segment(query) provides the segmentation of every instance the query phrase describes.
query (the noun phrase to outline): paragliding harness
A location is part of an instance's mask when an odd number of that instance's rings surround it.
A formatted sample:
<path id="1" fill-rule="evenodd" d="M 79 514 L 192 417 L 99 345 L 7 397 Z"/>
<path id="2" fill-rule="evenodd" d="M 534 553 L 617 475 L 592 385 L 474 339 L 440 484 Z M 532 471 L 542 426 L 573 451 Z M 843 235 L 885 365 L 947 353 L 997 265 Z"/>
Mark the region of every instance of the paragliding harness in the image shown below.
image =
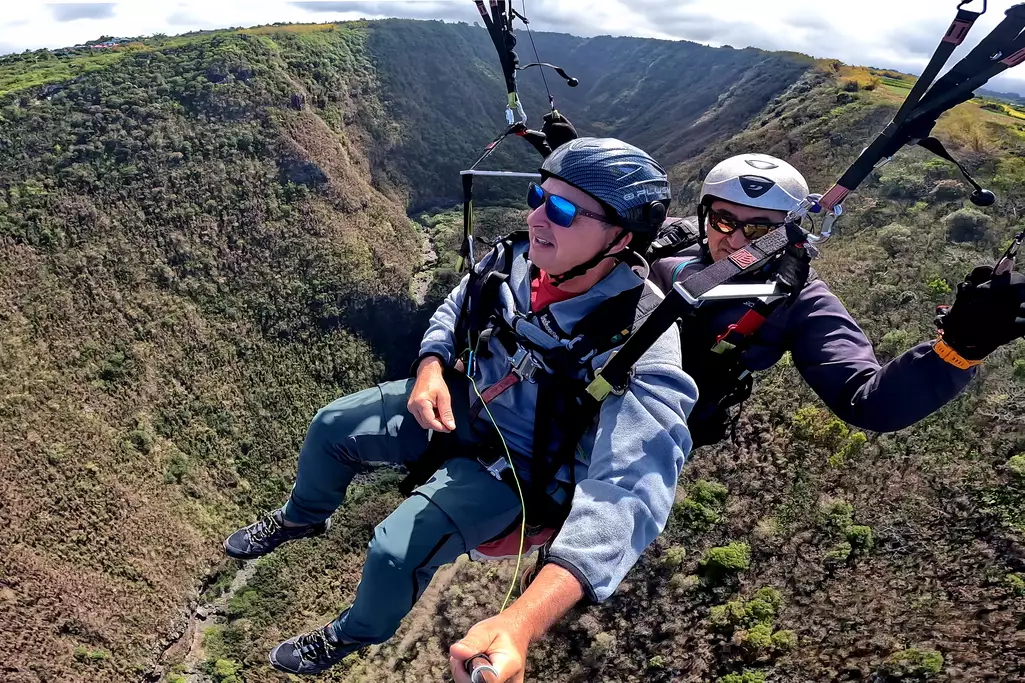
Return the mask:
<path id="1" fill-rule="evenodd" d="M 514 233 L 500 241 L 505 257 L 501 269 L 488 268 L 478 273 L 473 220 L 473 178 L 481 176 L 539 178 L 541 174 L 477 169 L 510 134 L 524 139 L 546 158 L 561 139 L 550 144 L 545 133 L 527 128 L 525 112 L 517 94 L 516 72 L 534 67 L 541 70 L 551 109 L 544 119 L 561 135 L 560 121 L 574 138 L 576 133 L 558 112 L 544 75 L 544 68 L 555 70 L 572 88 L 579 84 L 560 67 L 540 60 L 534 45 L 535 62 L 521 66 L 515 51 L 516 39 L 512 29 L 513 19 L 520 19 L 529 31 L 529 20 L 513 8 L 511 0 L 490 0 L 490 10 L 483 0 L 474 0 L 500 58 L 507 91 L 505 130 L 485 146 L 482 153 L 467 170 L 461 172 L 463 195 L 463 234 L 457 270 L 469 266 L 469 278 L 456 336 L 458 343 L 466 345 L 461 356 L 466 375 L 472 376 L 476 353 L 486 353 L 498 304 L 498 288 L 508 279 L 512 266 L 512 248 L 525 238 L 525 233 Z M 486 391 L 470 409 L 471 420 L 477 419 L 487 402 L 520 381 L 540 383 L 538 416 L 561 416 L 558 422 L 546 419 L 536 421 L 533 440 L 537 457 L 532 457 L 531 485 L 524 494 L 524 515 L 532 530 L 560 525 L 568 512 L 571 490 L 564 503 L 558 506 L 544 490 L 564 464 L 573 476 L 576 442 L 595 417 L 599 403 L 587 407 L 584 400 L 560 389 L 567 384 L 555 382 L 555 376 L 568 377 L 566 373 L 579 368 L 579 360 L 554 352 L 545 353 L 542 361 L 554 374 L 541 370 L 531 352 L 539 353 L 524 340 L 516 339 L 514 330 L 502 329 L 496 332 L 513 359 L 511 374 Z M 426 481 L 438 467 L 458 452 L 450 435 L 434 434 L 427 455 L 411 467 L 399 490 L 408 495 L 416 486 Z M 509 483 L 512 472 L 503 450 L 493 443 L 486 455 L 478 457 L 493 475 Z M 626 332 L 640 322 L 633 317 L 640 302 L 627 306 L 621 298 L 615 311 L 610 301 L 599 307 L 608 320 L 623 320 Z M 563 445 L 550 457 L 544 457 L 546 446 L 553 438 Z M 573 333 L 594 324 L 590 315 L 575 326 Z M 547 310 L 538 312 L 538 317 L 550 316 Z M 629 308 L 629 320 L 622 314 Z"/>
<path id="2" fill-rule="evenodd" d="M 793 298 L 779 296 L 770 299 L 750 298 L 742 303 L 749 309 L 736 321 L 712 336 L 692 332 L 705 332 L 707 326 L 698 321 L 699 307 L 691 307 L 680 321 L 683 368 L 700 388 L 698 401 L 691 413 L 688 425 L 694 447 L 714 444 L 735 433 L 743 404 L 751 395 L 754 384 L 753 375 L 740 359 L 757 338 L 757 334 L 768 317 Z M 696 222 L 689 218 L 675 218 L 664 224 L 647 252 L 647 260 L 653 264 L 660 259 L 696 251 L 694 261 L 703 261 L 707 256 L 702 233 Z M 791 284 L 798 291 L 809 281 L 818 276 L 809 268 L 808 279 Z M 777 270 L 781 262 L 777 261 L 763 267 L 763 274 L 768 275 Z M 808 258 L 803 249 L 789 256 L 785 254 L 781 258 Z"/>
<path id="3" fill-rule="evenodd" d="M 477 359 L 491 358 L 490 342 L 496 340 L 510 358 L 510 373 L 484 391 L 468 409 L 471 423 L 481 417 L 485 406 L 521 381 L 537 384 L 537 398 L 530 462 L 530 483 L 525 489 L 527 524 L 532 527 L 558 527 L 567 516 L 574 480 L 577 447 L 585 432 L 594 424 L 603 401 L 586 392 L 594 378 L 590 360 L 622 345 L 661 303 L 661 296 L 644 283 L 604 300 L 568 330 L 562 330 L 548 307 L 530 314 L 509 311 L 511 322 L 503 313 L 501 289 L 509 280 L 517 250 L 529 240 L 527 231 L 517 231 L 503 238 L 488 261 L 470 272 L 455 337 L 463 347 L 459 356 L 467 374 L 473 376 Z M 407 486 L 427 478 L 457 450 L 444 442 L 447 435 L 432 436 L 432 453 L 412 469 Z M 477 458 L 496 476 L 512 485 L 510 468 L 501 449 L 493 445 L 486 456 Z M 547 348 L 517 331 L 518 322 L 530 322 L 568 344 Z M 569 493 L 564 502 L 557 505 L 548 493 L 558 471 L 566 466 L 570 472 Z M 629 376 L 624 377 L 617 391 L 624 392 Z M 439 436 L 438 448 L 433 448 Z"/>

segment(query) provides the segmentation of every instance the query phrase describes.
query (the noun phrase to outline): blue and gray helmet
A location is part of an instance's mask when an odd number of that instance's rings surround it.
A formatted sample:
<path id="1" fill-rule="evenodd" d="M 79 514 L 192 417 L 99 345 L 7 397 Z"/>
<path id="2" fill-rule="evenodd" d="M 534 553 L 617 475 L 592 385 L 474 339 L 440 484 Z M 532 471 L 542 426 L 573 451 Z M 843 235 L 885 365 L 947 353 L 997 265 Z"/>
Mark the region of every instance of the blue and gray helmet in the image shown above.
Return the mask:
<path id="1" fill-rule="evenodd" d="M 666 172 L 652 157 L 637 147 L 613 138 L 582 137 L 562 144 L 546 158 L 540 170 L 543 179 L 554 177 L 580 189 L 600 202 L 608 215 L 614 222 L 630 231 L 641 233 L 652 233 L 660 227 L 665 218 L 671 198 L 670 186 Z"/>

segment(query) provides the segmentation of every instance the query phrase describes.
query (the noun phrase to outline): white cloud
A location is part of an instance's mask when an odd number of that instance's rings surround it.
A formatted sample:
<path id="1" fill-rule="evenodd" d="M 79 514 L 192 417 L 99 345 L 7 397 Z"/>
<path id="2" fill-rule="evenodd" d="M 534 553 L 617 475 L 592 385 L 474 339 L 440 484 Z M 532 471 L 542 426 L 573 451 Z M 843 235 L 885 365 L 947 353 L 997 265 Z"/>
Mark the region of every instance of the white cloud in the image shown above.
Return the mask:
<path id="1" fill-rule="evenodd" d="M 713 45 L 752 46 L 800 51 L 820 57 L 834 57 L 850 63 L 917 71 L 923 68 L 953 16 L 957 0 L 865 0 L 854 5 L 796 0 L 539 0 L 528 0 L 526 9 L 533 29 L 592 36 L 605 34 L 692 40 Z M 69 3 L 17 2 L 9 0 L 0 19 L 0 52 L 77 44 L 100 35 L 132 36 L 290 21 L 327 21 L 390 16 L 470 22 L 480 18 L 470 0 L 246 0 L 183 0 L 168 2 L 149 0 L 123 0 L 115 3 L 75 2 Z M 990 9 L 955 56 L 962 55 L 1003 18 L 1004 3 L 992 0 Z M 1017 68 L 989 86 L 1025 92 L 1025 67 Z M 967 9 L 981 6 L 981 0 L 975 0 Z"/>
<path id="2" fill-rule="evenodd" d="M 99 3 L 83 3 L 51 3 L 47 5 L 53 17 L 59 22 L 65 22 L 86 19 L 105 19 L 113 16 L 115 4 L 111 2 Z"/>

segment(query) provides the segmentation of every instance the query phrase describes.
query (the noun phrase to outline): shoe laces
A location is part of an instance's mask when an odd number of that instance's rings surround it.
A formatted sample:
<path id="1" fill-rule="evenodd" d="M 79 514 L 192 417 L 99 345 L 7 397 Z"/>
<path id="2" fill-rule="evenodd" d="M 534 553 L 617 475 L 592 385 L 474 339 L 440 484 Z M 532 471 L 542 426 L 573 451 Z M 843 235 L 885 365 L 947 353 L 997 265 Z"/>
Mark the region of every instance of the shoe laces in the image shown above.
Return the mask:
<path id="1" fill-rule="evenodd" d="M 301 635 L 296 639 L 294 647 L 296 652 L 300 659 L 313 663 L 318 663 L 331 660 L 333 651 L 337 646 L 328 637 L 326 630 L 329 626 L 325 626 Z"/>
<path id="2" fill-rule="evenodd" d="M 278 532 L 283 527 L 271 512 L 253 526 L 249 532 L 250 539 L 254 542 L 260 542 Z"/>

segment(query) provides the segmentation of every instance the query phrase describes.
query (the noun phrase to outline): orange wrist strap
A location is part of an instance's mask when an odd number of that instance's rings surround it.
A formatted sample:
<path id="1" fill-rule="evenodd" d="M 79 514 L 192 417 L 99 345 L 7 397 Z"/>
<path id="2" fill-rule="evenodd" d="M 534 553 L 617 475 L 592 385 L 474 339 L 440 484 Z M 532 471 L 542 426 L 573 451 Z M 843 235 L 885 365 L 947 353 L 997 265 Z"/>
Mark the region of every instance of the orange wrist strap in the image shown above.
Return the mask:
<path id="1" fill-rule="evenodd" d="M 937 355 L 946 362 L 960 369 L 965 370 L 977 365 L 981 364 L 982 360 L 969 360 L 964 358 L 951 347 L 943 341 L 942 336 L 937 340 L 933 348 Z"/>

